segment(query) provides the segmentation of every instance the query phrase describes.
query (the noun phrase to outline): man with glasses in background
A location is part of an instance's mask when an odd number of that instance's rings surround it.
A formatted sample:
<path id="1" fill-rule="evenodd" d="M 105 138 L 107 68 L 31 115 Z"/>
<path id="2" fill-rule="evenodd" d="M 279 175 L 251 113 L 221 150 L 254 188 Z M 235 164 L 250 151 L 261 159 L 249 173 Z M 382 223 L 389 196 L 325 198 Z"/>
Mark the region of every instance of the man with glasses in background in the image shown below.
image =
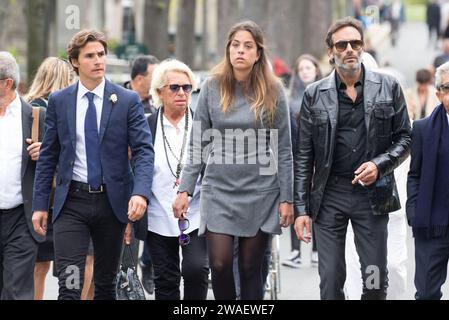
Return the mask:
<path id="1" fill-rule="evenodd" d="M 361 262 L 363 285 L 362 299 L 385 299 L 388 285 L 387 270 L 387 233 L 388 213 L 399 209 L 400 205 L 393 173 L 394 169 L 408 156 L 410 145 L 410 125 L 405 101 L 399 82 L 389 75 L 379 74 L 366 69 L 361 62 L 361 56 L 364 50 L 363 30 L 361 24 L 353 18 L 343 18 L 330 27 L 326 39 L 330 62 L 336 69 L 329 76 L 309 86 L 305 92 L 300 115 L 298 150 L 295 159 L 295 230 L 299 239 L 309 244 L 311 237 L 311 219 L 315 224 L 315 233 L 318 246 L 321 299 L 345 299 L 343 288 L 346 276 L 345 257 L 345 244 L 346 230 L 350 219 L 354 231 L 356 248 Z"/>
<path id="2" fill-rule="evenodd" d="M 132 63 L 131 70 L 131 80 L 125 83 L 124 86 L 126 88 L 137 92 L 141 100 L 142 104 L 144 108 L 144 113 L 149 116 L 157 111 L 155 107 L 152 99 L 150 94 L 150 90 L 153 72 L 156 67 L 160 62 L 157 58 L 151 55 L 146 55 L 144 56 L 139 56 L 134 59 Z"/>
<path id="3" fill-rule="evenodd" d="M 135 91 L 139 96 L 147 118 L 157 111 L 150 93 L 151 84 L 153 72 L 154 70 L 160 62 L 155 56 L 149 55 L 142 55 L 135 58 L 131 65 L 131 80 L 123 84 L 125 88 Z M 147 227 L 146 222 L 134 224 L 134 235 L 129 239 L 133 256 L 134 261 L 139 261 L 142 273 L 142 284 L 147 293 L 152 294 L 154 293 L 154 272 L 153 265 L 147 244 L 145 240 Z M 121 262 L 127 265 L 131 265 L 132 262 L 128 255 L 124 255 Z M 144 245 L 142 254 L 138 260 L 139 247 L 139 240 L 144 240 Z"/>

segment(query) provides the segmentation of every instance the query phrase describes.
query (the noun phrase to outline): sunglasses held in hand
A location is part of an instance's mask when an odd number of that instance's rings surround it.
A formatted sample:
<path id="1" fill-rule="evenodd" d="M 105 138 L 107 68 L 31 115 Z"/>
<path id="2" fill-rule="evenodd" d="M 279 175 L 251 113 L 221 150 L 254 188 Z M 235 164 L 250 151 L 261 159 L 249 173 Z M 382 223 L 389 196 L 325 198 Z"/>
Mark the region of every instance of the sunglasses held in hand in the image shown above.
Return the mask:
<path id="1" fill-rule="evenodd" d="M 184 233 L 184 231 L 185 231 L 189 228 L 190 224 L 188 219 L 179 219 L 178 222 L 178 226 L 180 231 L 179 242 L 179 243 L 181 246 L 185 246 L 189 244 L 190 242 L 190 237 L 189 235 Z"/>

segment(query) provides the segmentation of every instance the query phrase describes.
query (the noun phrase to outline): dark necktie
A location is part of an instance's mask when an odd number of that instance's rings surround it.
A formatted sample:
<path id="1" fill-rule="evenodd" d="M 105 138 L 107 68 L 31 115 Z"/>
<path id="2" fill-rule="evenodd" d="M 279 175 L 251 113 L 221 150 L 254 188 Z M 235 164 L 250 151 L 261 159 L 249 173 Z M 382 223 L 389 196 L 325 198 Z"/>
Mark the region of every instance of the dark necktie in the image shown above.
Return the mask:
<path id="1" fill-rule="evenodd" d="M 94 101 L 95 94 L 91 92 L 87 92 L 86 96 L 89 102 L 84 124 L 86 155 L 87 160 L 88 178 L 88 184 L 93 188 L 99 188 L 102 182 L 101 163 L 99 149 L 99 140 L 97 124 L 97 115 L 95 106 Z"/>

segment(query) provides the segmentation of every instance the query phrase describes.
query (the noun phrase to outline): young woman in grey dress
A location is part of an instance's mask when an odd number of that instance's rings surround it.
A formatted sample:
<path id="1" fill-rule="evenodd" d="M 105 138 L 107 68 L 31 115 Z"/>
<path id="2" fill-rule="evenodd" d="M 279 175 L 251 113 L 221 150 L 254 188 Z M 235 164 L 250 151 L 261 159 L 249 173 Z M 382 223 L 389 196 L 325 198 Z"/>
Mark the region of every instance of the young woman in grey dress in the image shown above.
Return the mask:
<path id="1" fill-rule="evenodd" d="M 201 218 L 199 234 L 206 235 L 214 296 L 219 299 L 236 299 L 233 271 L 234 236 L 239 238 L 239 269 L 242 300 L 263 299 L 263 293 L 261 269 L 270 234 L 281 234 L 281 227 L 288 227 L 293 221 L 292 147 L 290 137 L 290 122 L 287 101 L 280 82 L 274 75 L 266 55 L 263 34 L 259 26 L 250 20 L 235 25 L 231 29 L 228 37 L 224 59 L 213 71 L 213 75 L 202 87 L 195 112 L 188 165 L 184 168 L 178 194 L 172 208 L 176 217 L 188 216 L 188 197 L 192 195 L 200 172 L 204 169 L 200 205 Z"/>

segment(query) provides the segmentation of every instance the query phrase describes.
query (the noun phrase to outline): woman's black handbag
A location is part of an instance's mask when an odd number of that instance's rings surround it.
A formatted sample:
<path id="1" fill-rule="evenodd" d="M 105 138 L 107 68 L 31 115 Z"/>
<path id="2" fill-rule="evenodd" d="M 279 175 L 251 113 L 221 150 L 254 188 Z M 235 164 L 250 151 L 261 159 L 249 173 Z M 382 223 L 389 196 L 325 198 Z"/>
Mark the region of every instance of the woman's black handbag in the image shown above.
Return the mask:
<path id="1" fill-rule="evenodd" d="M 130 258 L 132 262 L 132 266 L 126 265 L 123 262 L 123 257 L 119 271 L 117 275 L 116 288 L 116 299 L 119 300 L 146 300 L 146 299 L 143 287 L 138 277 L 136 264 L 135 264 L 130 245 L 125 245 L 123 250 L 123 255 L 129 254 Z"/>

